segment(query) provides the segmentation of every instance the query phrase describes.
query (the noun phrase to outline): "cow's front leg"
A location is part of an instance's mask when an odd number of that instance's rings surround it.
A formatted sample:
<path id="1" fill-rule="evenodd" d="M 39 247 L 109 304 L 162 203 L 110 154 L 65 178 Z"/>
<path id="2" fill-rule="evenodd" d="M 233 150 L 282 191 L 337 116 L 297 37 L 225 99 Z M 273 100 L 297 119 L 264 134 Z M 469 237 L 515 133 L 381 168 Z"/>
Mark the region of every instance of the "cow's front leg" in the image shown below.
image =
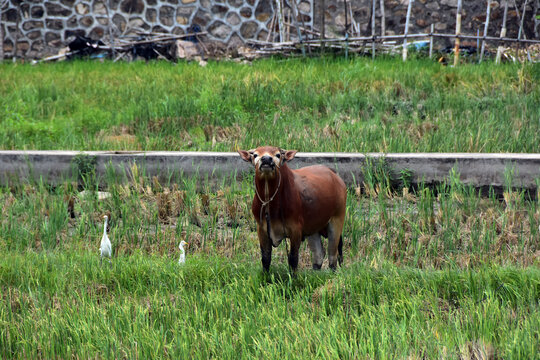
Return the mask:
<path id="1" fill-rule="evenodd" d="M 263 269 L 267 272 L 271 263 L 272 247 L 271 242 L 262 226 L 258 225 L 258 236 L 260 245 L 262 261 Z"/>
<path id="2" fill-rule="evenodd" d="M 302 238 L 302 236 L 301 232 L 294 232 L 290 238 L 290 252 L 288 256 L 288 261 L 290 269 L 294 272 L 297 268 L 299 259 L 299 250 Z"/>

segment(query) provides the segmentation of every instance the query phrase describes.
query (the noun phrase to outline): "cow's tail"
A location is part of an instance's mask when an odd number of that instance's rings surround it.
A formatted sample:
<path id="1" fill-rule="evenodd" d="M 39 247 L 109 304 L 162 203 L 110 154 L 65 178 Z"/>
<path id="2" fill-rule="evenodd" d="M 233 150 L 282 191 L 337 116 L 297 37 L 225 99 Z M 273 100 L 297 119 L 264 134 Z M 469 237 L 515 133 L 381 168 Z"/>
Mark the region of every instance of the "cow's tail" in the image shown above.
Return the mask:
<path id="1" fill-rule="evenodd" d="M 344 265 L 343 264 L 343 236 L 341 235 L 339 240 L 338 251 L 338 261 L 340 266 Z"/>

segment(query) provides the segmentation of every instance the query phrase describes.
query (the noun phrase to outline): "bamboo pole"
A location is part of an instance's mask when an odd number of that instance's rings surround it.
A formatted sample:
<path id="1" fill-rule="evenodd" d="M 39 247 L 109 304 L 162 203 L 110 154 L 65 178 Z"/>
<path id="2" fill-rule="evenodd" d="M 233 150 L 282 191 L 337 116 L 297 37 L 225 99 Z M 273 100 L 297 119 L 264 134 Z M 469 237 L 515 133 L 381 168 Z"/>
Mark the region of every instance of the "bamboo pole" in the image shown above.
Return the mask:
<path id="1" fill-rule="evenodd" d="M 485 25 L 483 35 L 484 37 L 487 36 L 490 18 L 491 8 L 491 0 L 487 0 L 487 4 L 486 17 Z M 482 40 L 482 45 L 479 62 L 481 63 L 483 60 L 483 59 L 485 48 L 486 41 L 484 40 Z"/>
<path id="2" fill-rule="evenodd" d="M 380 0 L 380 4 L 381 20 L 381 35 L 384 36 L 385 36 L 385 13 L 384 0 Z"/>
<path id="3" fill-rule="evenodd" d="M 457 10 L 456 15 L 456 35 L 455 39 L 454 58 L 454 66 L 457 66 L 459 61 L 460 38 L 461 32 L 461 22 L 462 0 L 458 0 Z"/>
<path id="4" fill-rule="evenodd" d="M 431 24 L 430 29 L 430 37 L 429 54 L 429 58 L 431 59 L 433 55 L 433 42 L 434 36 L 433 38 L 434 28 L 434 24 Z"/>
<path id="5" fill-rule="evenodd" d="M 372 58 L 374 61 L 375 57 L 375 39 L 376 33 L 375 35 L 376 30 L 375 27 L 376 21 L 375 20 L 376 14 L 375 15 L 376 5 L 376 0 L 372 0 L 372 9 L 371 22 L 372 38 L 373 36 L 372 45 Z"/>
<path id="6" fill-rule="evenodd" d="M 509 0 L 505 0 L 505 5 L 503 17 L 502 27 L 500 35 L 500 38 L 504 38 L 506 35 L 507 28 L 506 27 L 508 8 L 508 4 Z M 501 59 L 502 53 L 502 45 L 499 45 L 497 51 L 496 60 L 496 64 L 499 64 Z"/>
<path id="7" fill-rule="evenodd" d="M 395 40 L 404 39 L 405 35 L 387 35 L 385 36 L 375 36 L 375 40 L 372 36 L 351 37 L 348 39 L 350 43 L 357 42 L 364 42 L 373 40 L 377 41 L 384 40 Z M 320 39 L 304 40 L 305 43 L 313 44 L 336 43 L 346 41 L 345 37 L 341 38 L 326 39 L 324 40 Z M 246 40 L 246 42 L 256 44 L 262 44 L 280 46 L 293 46 L 298 44 L 298 42 L 286 42 L 281 44 L 277 43 L 267 43 L 263 41 L 253 40 Z M 519 41 L 514 38 L 503 38 L 491 36 L 484 38 L 488 41 L 507 42 L 514 43 Z M 433 33 L 433 38 L 445 38 L 452 39 L 456 37 L 456 34 L 437 33 Z M 431 33 L 419 33 L 417 34 L 409 34 L 405 37 L 409 39 L 414 38 L 429 38 Z M 529 44 L 540 44 L 540 40 L 522 39 L 518 42 Z M 475 40 L 479 37 L 475 35 L 460 35 L 461 39 Z M 201 36 L 201 33 L 197 34 Z"/>
<path id="8" fill-rule="evenodd" d="M 409 24 L 412 7 L 412 5 L 414 2 L 414 0 L 409 0 L 409 2 L 407 10 L 406 20 L 404 34 L 403 49 L 402 58 L 403 56 L 403 61 L 406 61 L 408 52 L 407 45 L 407 39 Z"/>

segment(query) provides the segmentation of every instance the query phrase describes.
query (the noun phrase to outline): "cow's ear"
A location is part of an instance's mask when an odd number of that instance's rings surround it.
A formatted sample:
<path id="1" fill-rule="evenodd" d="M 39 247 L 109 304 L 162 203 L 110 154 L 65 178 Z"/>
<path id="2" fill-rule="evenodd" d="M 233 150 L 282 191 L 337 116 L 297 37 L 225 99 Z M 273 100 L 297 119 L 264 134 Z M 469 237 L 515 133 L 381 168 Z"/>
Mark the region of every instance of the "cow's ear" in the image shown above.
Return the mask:
<path id="1" fill-rule="evenodd" d="M 283 160 L 286 161 L 291 161 L 295 156 L 298 151 L 296 150 L 287 150 L 289 151 L 285 151 L 283 155 Z"/>
<path id="2" fill-rule="evenodd" d="M 244 161 L 249 162 L 253 161 L 252 160 L 252 153 L 244 150 L 237 150 L 240 155 Z"/>

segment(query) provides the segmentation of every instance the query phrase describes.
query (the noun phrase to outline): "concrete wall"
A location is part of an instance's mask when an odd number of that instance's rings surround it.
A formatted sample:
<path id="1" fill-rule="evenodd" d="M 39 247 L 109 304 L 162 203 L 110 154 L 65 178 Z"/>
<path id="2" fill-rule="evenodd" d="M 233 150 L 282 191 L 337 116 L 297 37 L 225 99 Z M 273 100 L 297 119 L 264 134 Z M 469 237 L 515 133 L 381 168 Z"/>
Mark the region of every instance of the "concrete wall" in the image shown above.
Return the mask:
<path id="1" fill-rule="evenodd" d="M 236 47 L 248 39 L 266 40 L 272 22 L 275 0 L 80 0 L 0 0 L 0 4 L 7 1 L 1 16 L 0 34 L 3 30 L 5 57 L 13 57 L 15 50 L 18 57 L 32 58 L 55 54 L 66 45 L 72 35 L 85 35 L 95 39 L 108 38 L 110 24 L 115 37 L 136 34 L 136 31 L 149 31 L 182 34 L 188 32 L 192 25 L 197 25 L 209 33 L 208 38 Z M 428 32 L 432 22 L 437 32 L 454 33 L 457 0 L 416 0 L 413 6 L 410 32 Z M 486 16 L 486 1 L 474 0 L 463 0 L 463 33 L 474 35 L 478 29 L 482 29 Z M 399 34 L 403 33 L 408 0 L 384 0 L 387 34 Z M 327 34 L 342 35 L 345 29 L 345 9 L 343 0 L 325 0 L 325 13 Z M 321 29 L 322 10 L 321 0 L 296 0 L 300 13 L 299 20 L 308 28 Z M 362 36 L 371 34 L 370 16 L 372 0 L 349 0 L 353 20 L 360 24 Z M 539 38 L 540 20 L 536 20 L 540 0 L 530 0 L 526 10 L 525 33 L 528 38 Z M 491 22 L 488 34 L 499 36 L 505 0 L 493 0 Z M 517 13 L 512 0 L 508 16 L 508 36 L 516 38 L 519 22 Z M 380 34 L 380 17 L 379 0 L 376 8 L 377 34 Z M 525 0 L 516 0 L 520 14 Z M 291 39 L 297 37 L 293 28 Z"/>
<path id="2" fill-rule="evenodd" d="M 236 173 L 239 177 L 253 171 L 252 166 L 242 160 L 237 153 L 193 152 L 106 152 L 43 151 L 0 151 L 0 184 L 4 185 L 20 181 L 39 180 L 55 185 L 77 173 L 76 155 L 84 154 L 95 160 L 95 167 L 97 175 L 102 178 L 112 170 L 118 174 L 130 174 L 132 165 L 136 163 L 140 171 L 151 177 L 156 175 L 162 183 L 179 181 L 179 174 L 190 176 L 197 174 L 202 180 L 206 177 L 218 180 Z M 461 182 L 479 187 L 492 187 L 500 189 L 505 185 L 505 176 L 513 172 L 513 186 L 531 190 L 537 189 L 540 179 L 540 154 L 481 154 L 459 153 L 400 153 L 383 155 L 379 153 L 368 154 L 348 153 L 299 153 L 289 166 L 296 168 L 316 164 L 322 164 L 336 169 L 348 185 L 363 183 L 363 173 L 368 157 L 375 165 L 381 158 L 387 168 L 397 179 L 404 170 L 410 173 L 411 184 L 437 184 L 447 179 L 452 168 L 459 172 Z"/>

